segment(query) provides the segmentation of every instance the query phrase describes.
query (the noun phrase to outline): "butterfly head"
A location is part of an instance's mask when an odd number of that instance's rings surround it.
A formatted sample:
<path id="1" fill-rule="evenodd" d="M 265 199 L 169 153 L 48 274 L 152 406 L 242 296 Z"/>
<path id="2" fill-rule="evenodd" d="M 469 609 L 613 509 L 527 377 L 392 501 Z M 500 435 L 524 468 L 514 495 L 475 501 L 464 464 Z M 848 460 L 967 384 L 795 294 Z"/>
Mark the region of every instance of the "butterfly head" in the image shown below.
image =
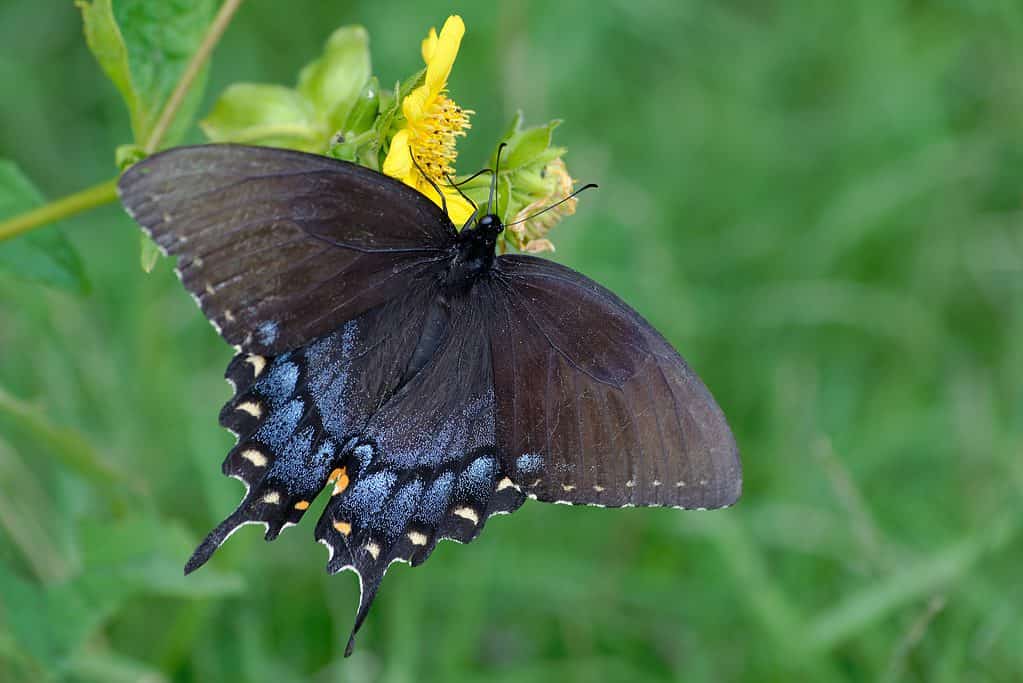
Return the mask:
<path id="1" fill-rule="evenodd" d="M 477 222 L 475 229 L 481 233 L 481 236 L 491 237 L 496 240 L 497 236 L 504 230 L 504 226 L 501 220 L 496 214 L 491 213 L 481 217 Z"/>

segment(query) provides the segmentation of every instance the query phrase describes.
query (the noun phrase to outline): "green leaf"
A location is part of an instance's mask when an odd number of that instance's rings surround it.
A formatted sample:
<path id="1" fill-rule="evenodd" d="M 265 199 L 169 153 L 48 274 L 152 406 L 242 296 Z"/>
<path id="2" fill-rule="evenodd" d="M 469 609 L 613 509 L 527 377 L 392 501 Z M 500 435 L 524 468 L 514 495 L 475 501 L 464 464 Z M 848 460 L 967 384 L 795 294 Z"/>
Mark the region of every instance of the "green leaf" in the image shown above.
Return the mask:
<path id="1" fill-rule="evenodd" d="M 378 79 L 374 77 L 367 81 L 353 105 L 351 110 L 339 130 L 346 136 L 361 133 L 370 129 L 379 112 L 380 106 L 380 91 Z"/>
<path id="2" fill-rule="evenodd" d="M 128 50 L 114 15 L 111 0 L 80 0 L 75 4 L 81 9 L 86 43 L 103 70 L 120 92 L 128 107 L 136 137 L 142 122 L 136 119 L 140 111 L 136 90 L 132 83 L 131 73 L 128 60 Z"/>
<path id="3" fill-rule="evenodd" d="M 140 145 L 132 144 L 124 144 L 117 147 L 115 151 L 115 162 L 118 168 L 122 172 L 135 163 L 147 157 L 145 151 Z"/>
<path id="4" fill-rule="evenodd" d="M 135 141 L 139 144 L 146 143 L 160 115 L 162 109 L 200 43 L 216 9 L 216 0 L 119 0 L 113 4 L 108 0 L 79 0 L 88 45 L 99 63 L 121 93 L 129 110 Z M 193 118 L 201 98 L 205 79 L 205 69 L 197 78 L 162 142 L 164 146 L 169 146 L 179 139 Z"/>
<path id="5" fill-rule="evenodd" d="M 562 121 L 554 120 L 545 125 L 516 131 L 506 139 L 508 147 L 502 160 L 502 168 L 510 172 L 530 164 L 536 163 L 539 159 L 551 146 L 553 131 Z"/>
<path id="6" fill-rule="evenodd" d="M 0 269 L 27 280 L 80 293 L 88 292 L 89 286 L 81 260 L 77 252 L 58 227 L 50 225 L 31 232 L 18 238 L 0 243 Z M 0 159 L 0 219 L 32 209 L 42 203 L 42 196 L 38 190 L 21 172 L 13 162 Z"/>
<path id="7" fill-rule="evenodd" d="M 270 84 L 241 83 L 230 86 L 218 99 L 210 115 L 199 124 L 209 140 L 217 142 L 235 142 L 283 147 L 322 154 L 332 151 L 332 135 L 337 132 L 363 132 L 371 126 L 378 110 L 379 95 L 375 80 L 370 80 L 370 61 L 367 32 L 360 26 L 346 26 L 335 31 L 327 41 L 322 56 L 302 68 L 296 89 Z M 356 156 L 362 147 L 375 149 L 374 145 L 363 139 L 358 146 L 346 151 L 348 156 Z"/>
<path id="8" fill-rule="evenodd" d="M 313 152 L 322 151 L 325 144 L 325 131 L 317 125 L 311 105 L 296 91 L 283 86 L 265 84 L 239 83 L 230 86 L 217 101 L 209 116 L 200 123 L 202 130 L 212 142 L 234 142 L 283 147 Z"/>
<path id="9" fill-rule="evenodd" d="M 327 41 L 323 55 L 303 68 L 299 76 L 298 91 L 311 105 L 332 132 L 341 128 L 371 75 L 371 69 L 368 34 L 362 26 L 343 26 L 336 30 Z"/>

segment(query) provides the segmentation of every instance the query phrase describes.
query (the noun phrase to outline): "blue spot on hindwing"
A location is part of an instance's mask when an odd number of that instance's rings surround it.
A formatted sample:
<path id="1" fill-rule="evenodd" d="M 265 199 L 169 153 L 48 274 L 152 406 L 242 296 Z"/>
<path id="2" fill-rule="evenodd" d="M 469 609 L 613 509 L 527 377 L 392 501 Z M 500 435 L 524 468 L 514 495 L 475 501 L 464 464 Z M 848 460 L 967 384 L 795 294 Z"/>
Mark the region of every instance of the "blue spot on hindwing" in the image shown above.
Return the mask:
<path id="1" fill-rule="evenodd" d="M 255 436 L 260 441 L 268 445 L 275 454 L 282 451 L 291 437 L 297 429 L 298 423 L 303 413 L 304 403 L 301 399 L 294 399 L 279 408 L 271 410 Z"/>
<path id="2" fill-rule="evenodd" d="M 254 386 L 255 390 L 265 397 L 270 405 L 271 409 L 277 409 L 293 396 L 295 392 L 299 374 L 299 369 L 296 363 L 288 362 L 287 354 L 276 359 L 267 373 Z"/>
<path id="3" fill-rule="evenodd" d="M 541 455 L 533 453 L 527 453 L 518 457 L 516 461 L 517 470 L 521 473 L 526 474 L 535 474 L 539 472 L 543 465 L 543 459 Z"/>
<path id="4" fill-rule="evenodd" d="M 473 460 L 459 476 L 457 490 L 459 497 L 468 497 L 478 501 L 486 499 L 493 487 L 493 481 L 497 473 L 497 464 L 495 458 L 488 456 L 482 456 Z"/>
<path id="5" fill-rule="evenodd" d="M 364 444 L 357 447 L 352 450 L 352 456 L 357 466 L 356 474 L 360 476 L 364 473 L 372 461 L 374 452 L 373 446 Z"/>
<path id="6" fill-rule="evenodd" d="M 339 331 L 321 338 L 306 347 L 304 353 L 307 365 L 308 390 L 320 414 L 325 429 L 336 439 L 342 439 L 358 428 L 353 423 L 353 416 L 359 412 L 358 398 L 353 397 L 355 381 L 349 371 L 358 337 L 358 323 L 352 319 Z"/>
<path id="7" fill-rule="evenodd" d="M 364 523 L 366 518 L 373 517 L 381 508 L 397 478 L 395 473 L 387 471 L 381 471 L 373 474 L 357 482 L 351 489 L 343 503 L 344 508 L 348 509 L 356 519 L 361 519 Z"/>
<path id="8" fill-rule="evenodd" d="M 376 527 L 385 534 L 389 540 L 393 540 L 406 531 L 413 515 L 416 511 L 423 493 L 424 485 L 420 479 L 416 479 L 403 485 L 398 490 L 387 502 L 382 512 L 378 518 Z"/>
<path id="9" fill-rule="evenodd" d="M 423 497 L 420 512 L 420 519 L 431 526 L 438 524 L 447 510 L 455 478 L 453 472 L 447 471 L 440 475 L 431 485 Z"/>

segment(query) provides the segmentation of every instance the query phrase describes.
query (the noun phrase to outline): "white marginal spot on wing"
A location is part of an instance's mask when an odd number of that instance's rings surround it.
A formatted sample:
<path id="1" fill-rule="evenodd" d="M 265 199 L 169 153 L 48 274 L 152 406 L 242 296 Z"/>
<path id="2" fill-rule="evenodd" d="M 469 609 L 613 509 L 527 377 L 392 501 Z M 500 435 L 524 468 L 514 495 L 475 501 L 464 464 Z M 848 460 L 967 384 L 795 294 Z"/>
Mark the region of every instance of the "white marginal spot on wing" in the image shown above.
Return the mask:
<path id="1" fill-rule="evenodd" d="M 410 531 L 407 535 L 409 540 L 413 545 L 420 546 L 426 546 L 428 539 L 426 535 L 420 532 L 416 531 Z"/>
<path id="2" fill-rule="evenodd" d="M 509 477 L 505 477 L 500 480 L 496 488 L 496 491 L 500 491 L 509 488 L 513 488 L 518 491 L 521 491 L 520 487 L 512 482 Z"/>
<path id="3" fill-rule="evenodd" d="M 558 500 L 554 501 L 554 504 L 559 505 L 570 505 L 574 504 L 570 501 L 564 500 Z"/>
<path id="4" fill-rule="evenodd" d="M 262 356 L 254 354 L 249 354 L 246 359 L 246 362 L 250 364 L 253 368 L 254 377 L 258 378 L 263 371 L 266 365 L 266 359 Z"/>
<path id="5" fill-rule="evenodd" d="M 380 546 L 376 543 L 372 541 L 366 544 L 365 549 L 372 557 L 375 561 L 379 557 L 380 551 Z"/>
<path id="6" fill-rule="evenodd" d="M 537 495 L 534 493 L 528 493 L 526 497 L 532 500 L 537 500 Z"/>
<path id="7" fill-rule="evenodd" d="M 207 295 L 211 295 L 215 294 L 215 291 L 210 283 L 205 283 L 204 290 Z"/>
<path id="8" fill-rule="evenodd" d="M 322 538 L 318 540 L 322 544 L 328 549 L 328 563 L 331 561 L 334 553 L 334 549 L 333 545 L 329 543 L 326 539 Z"/>
<path id="9" fill-rule="evenodd" d="M 259 404 L 252 402 L 245 402 L 237 406 L 236 410 L 243 411 L 257 418 L 261 417 L 262 413 L 262 409 Z"/>
<path id="10" fill-rule="evenodd" d="M 593 485 L 593 490 L 599 493 L 599 492 L 603 492 L 605 489 L 605 487 L 598 485 Z"/>
<path id="11" fill-rule="evenodd" d="M 224 313 L 224 317 L 227 322 L 233 322 L 236 320 L 234 315 L 233 314 L 230 310 L 225 309 Z"/>
<path id="12" fill-rule="evenodd" d="M 633 480 L 628 480 L 625 484 L 626 487 L 631 488 L 635 486 L 635 481 Z"/>
<path id="13" fill-rule="evenodd" d="M 656 480 L 653 480 L 652 484 L 654 487 L 658 487 L 661 486 L 661 482 L 660 481 L 655 479 Z"/>
<path id="14" fill-rule="evenodd" d="M 247 460 L 256 467 L 265 467 L 268 461 L 267 457 L 259 451 L 254 449 L 247 449 L 241 453 L 241 457 Z"/>
<path id="15" fill-rule="evenodd" d="M 471 522 L 475 525 L 479 523 L 479 518 L 477 512 L 473 509 L 469 507 L 461 507 L 453 510 L 452 513 L 457 516 L 461 517 Z"/>
<path id="16" fill-rule="evenodd" d="M 280 503 L 280 494 L 276 491 L 267 492 L 262 498 L 261 502 L 269 504 L 276 504 Z"/>
<path id="17" fill-rule="evenodd" d="M 676 485 L 677 488 L 681 488 L 686 486 L 686 482 L 681 480 L 677 482 Z"/>
<path id="18" fill-rule="evenodd" d="M 574 485 L 562 485 L 562 489 L 566 492 L 569 492 L 575 489 L 577 487 Z"/>

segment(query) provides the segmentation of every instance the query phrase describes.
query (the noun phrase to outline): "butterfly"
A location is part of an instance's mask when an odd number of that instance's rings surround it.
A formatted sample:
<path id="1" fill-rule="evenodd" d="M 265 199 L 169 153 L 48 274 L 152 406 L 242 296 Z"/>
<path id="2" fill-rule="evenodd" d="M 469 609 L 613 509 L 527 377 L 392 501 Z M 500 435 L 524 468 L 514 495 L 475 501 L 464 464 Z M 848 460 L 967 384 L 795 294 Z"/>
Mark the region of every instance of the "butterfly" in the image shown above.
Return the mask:
<path id="1" fill-rule="evenodd" d="M 245 524 L 263 524 L 268 541 L 300 520 L 322 489 L 330 494 L 314 533 L 329 550 L 328 571 L 351 569 L 359 576 L 360 600 L 346 656 L 391 562 L 425 562 L 441 539 L 472 542 L 492 515 L 514 512 L 527 499 L 613 507 L 652 506 L 713 509 L 734 504 L 742 490 L 738 450 L 724 415 L 707 388 L 668 342 L 619 297 L 574 270 L 548 260 L 521 254 L 495 254 L 503 224 L 489 211 L 458 230 L 443 209 L 417 190 L 368 168 L 321 156 L 274 148 L 219 144 L 170 149 L 137 163 L 122 175 L 118 187 L 123 206 L 164 253 L 178 257 L 176 273 L 217 332 L 238 351 L 225 372 L 235 391 L 220 413 L 220 423 L 238 437 L 223 464 L 223 472 L 244 482 L 247 490 L 239 506 L 202 541 L 185 567 L 186 574 L 202 566 L 231 534 Z"/>

